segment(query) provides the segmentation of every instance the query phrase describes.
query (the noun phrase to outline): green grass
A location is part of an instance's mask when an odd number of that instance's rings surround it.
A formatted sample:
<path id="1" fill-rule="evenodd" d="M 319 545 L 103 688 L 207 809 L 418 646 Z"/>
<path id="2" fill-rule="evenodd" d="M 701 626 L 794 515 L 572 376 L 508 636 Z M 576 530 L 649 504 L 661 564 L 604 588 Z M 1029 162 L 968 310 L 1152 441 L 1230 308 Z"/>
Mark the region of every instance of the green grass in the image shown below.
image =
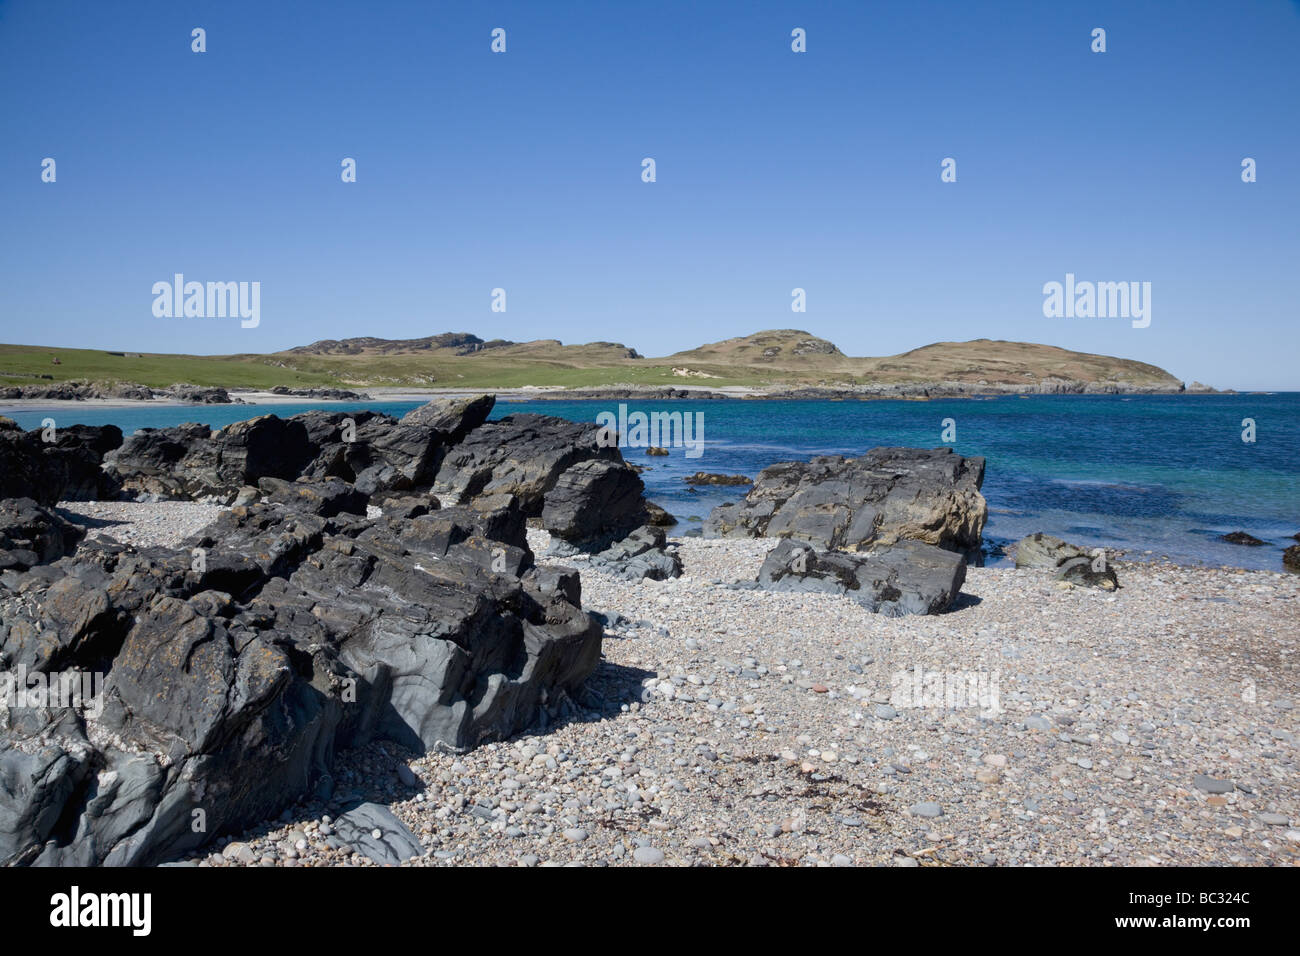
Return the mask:
<path id="1" fill-rule="evenodd" d="M 178 383 L 190 383 L 195 385 L 267 388 L 277 385 L 313 385 L 332 384 L 332 379 L 325 375 L 285 370 L 268 364 L 263 356 L 195 356 L 146 353 L 137 358 L 118 356 L 96 350 L 0 345 L 0 380 L 6 384 L 39 384 L 40 380 L 31 376 L 51 375 L 55 381 L 85 380 L 95 382 L 129 382 L 155 387 L 163 387 Z M 59 357 L 60 364 L 53 364 L 52 357 Z"/>
<path id="2" fill-rule="evenodd" d="M 977 341 L 969 343 L 941 343 L 885 360 L 829 357 L 830 367 L 818 367 L 819 358 L 800 359 L 786 367 L 753 364 L 725 353 L 687 361 L 680 357 L 636 360 L 610 356 L 609 350 L 544 348 L 511 354 L 493 349 L 458 357 L 443 350 L 398 354 L 324 355 L 305 353 L 242 354 L 221 356 L 143 354 L 134 357 L 97 350 L 0 345 L 0 385 L 40 384 L 42 374 L 56 381 L 127 382 L 158 388 L 180 383 L 234 388 L 309 387 L 371 388 L 388 387 L 499 389 L 538 386 L 577 388 L 623 384 L 681 387 L 833 385 L 935 381 L 964 376 L 966 380 L 1023 381 L 1024 370 L 1085 380 L 1176 381 L 1161 369 L 1125 360 L 1067 352 L 1038 345 Z M 714 377 L 683 377 L 672 373 L 676 364 Z"/>
<path id="3" fill-rule="evenodd" d="M 625 364 L 581 368 L 559 362 L 520 358 L 504 359 L 481 355 L 432 360 L 422 355 L 317 356 L 296 354 L 201 356 L 144 353 L 134 357 L 96 350 L 0 345 L 0 385 L 42 384 L 41 374 L 52 376 L 53 381 L 130 382 L 159 388 L 182 382 L 198 385 L 266 389 L 277 385 L 304 386 L 363 387 L 398 386 L 488 388 L 535 386 L 585 387 L 622 383 L 671 386 L 757 385 L 788 380 L 764 370 L 761 374 L 744 368 L 691 366 L 717 374 L 719 378 L 684 378 L 673 374 L 670 366 L 629 361 Z"/>

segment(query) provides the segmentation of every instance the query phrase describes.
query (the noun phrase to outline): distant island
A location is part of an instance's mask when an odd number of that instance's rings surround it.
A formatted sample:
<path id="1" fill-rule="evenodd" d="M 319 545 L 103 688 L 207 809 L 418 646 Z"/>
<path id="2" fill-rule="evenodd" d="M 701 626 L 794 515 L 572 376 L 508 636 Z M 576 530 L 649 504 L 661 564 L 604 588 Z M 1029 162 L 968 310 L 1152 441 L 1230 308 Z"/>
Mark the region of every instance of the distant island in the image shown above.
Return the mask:
<path id="1" fill-rule="evenodd" d="M 605 342 L 570 345 L 548 339 L 523 343 L 483 339 L 468 333 L 447 333 L 414 339 L 355 338 L 320 341 L 275 353 L 202 356 L 0 345 L 0 398 L 7 400 L 110 397 L 128 400 L 158 398 L 151 390 L 176 390 L 179 386 L 238 391 L 366 388 L 376 390 L 535 389 L 572 396 L 654 395 L 664 397 L 889 397 L 920 398 L 986 394 L 1088 394 L 1214 392 L 1199 383 L 1188 385 L 1158 366 L 1132 360 L 1067 350 L 1053 346 L 984 339 L 935 343 L 889 357 L 850 357 L 832 343 L 802 330 L 771 330 L 704 345 L 660 358 L 647 358 L 624 344 Z"/>

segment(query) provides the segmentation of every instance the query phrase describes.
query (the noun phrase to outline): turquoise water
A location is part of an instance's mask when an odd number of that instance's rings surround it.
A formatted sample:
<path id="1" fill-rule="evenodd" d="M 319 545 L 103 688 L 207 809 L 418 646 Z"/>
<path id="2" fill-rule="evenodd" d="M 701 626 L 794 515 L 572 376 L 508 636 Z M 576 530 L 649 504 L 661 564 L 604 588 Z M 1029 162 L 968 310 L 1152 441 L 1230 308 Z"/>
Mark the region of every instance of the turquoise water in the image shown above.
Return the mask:
<path id="1" fill-rule="evenodd" d="M 630 411 L 703 412 L 703 455 L 687 459 L 684 448 L 672 448 L 669 457 L 648 457 L 639 449 L 624 449 L 625 458 L 650 468 L 642 474 L 650 496 L 684 522 L 675 532 L 690 530 L 717 503 L 742 497 L 744 489 L 702 489 L 693 494 L 680 478 L 697 470 L 755 476 L 766 464 L 824 454 L 856 455 L 876 445 L 939 446 L 944 418 L 956 420 L 956 451 L 988 459 L 984 491 L 991 511 L 985 537 L 994 544 L 1007 543 L 1033 531 L 1045 531 L 1085 545 L 1118 548 L 1182 561 L 1280 570 L 1280 550 L 1300 528 L 1300 392 L 1257 395 L 1193 396 L 1046 396 L 934 401 L 680 401 L 627 403 Z M 344 410 L 372 408 L 399 416 L 419 403 L 304 403 L 300 405 L 252 406 L 90 408 L 69 416 L 65 423 L 116 424 L 125 432 L 198 420 L 216 427 L 271 411 L 283 417 L 313 408 Z M 492 417 L 522 410 L 593 422 L 600 411 L 618 412 L 618 401 L 515 402 L 502 399 Z M 1270 543 L 1268 547 L 1250 548 L 1215 541 L 1219 534 L 1242 529 Z M 9 415 L 26 428 L 36 427 L 49 411 L 25 410 Z M 1257 441 L 1250 445 L 1241 440 L 1243 418 L 1255 419 Z"/>

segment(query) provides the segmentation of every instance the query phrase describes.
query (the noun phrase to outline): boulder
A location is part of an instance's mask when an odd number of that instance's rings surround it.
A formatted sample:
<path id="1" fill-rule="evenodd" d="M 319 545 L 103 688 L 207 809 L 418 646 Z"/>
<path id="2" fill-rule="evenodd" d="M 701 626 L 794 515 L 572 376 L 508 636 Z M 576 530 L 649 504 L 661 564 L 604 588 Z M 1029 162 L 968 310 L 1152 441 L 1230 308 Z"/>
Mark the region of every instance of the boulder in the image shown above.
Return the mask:
<path id="1" fill-rule="evenodd" d="M 70 426 L 24 431 L 8 419 L 0 419 L 0 498 L 29 498 L 43 505 L 52 505 L 61 500 L 97 500 L 117 497 L 117 484 L 102 470 L 104 455 L 122 444 L 122 432 L 115 426 Z"/>
<path id="2" fill-rule="evenodd" d="M 403 425 L 428 427 L 442 435 L 444 444 L 452 445 L 460 442 L 474 429 L 486 422 L 495 404 L 495 395 L 485 394 L 474 397 L 442 399 L 431 401 L 407 413 L 399 422 Z"/>
<path id="3" fill-rule="evenodd" d="M 575 464 L 561 473 L 545 496 L 541 516 L 542 526 L 553 535 L 587 550 L 601 550 L 613 541 L 624 537 L 647 520 L 643 483 L 637 473 L 620 461 L 590 459 Z"/>
<path id="4" fill-rule="evenodd" d="M 334 820 L 332 825 L 339 839 L 380 865 L 395 865 L 422 854 L 423 848 L 419 840 L 388 807 L 371 802 L 363 802 L 339 814 Z"/>
<path id="5" fill-rule="evenodd" d="M 216 463 L 211 477 L 205 474 L 199 477 L 221 491 L 237 490 L 242 485 L 255 484 L 262 478 L 292 479 L 297 477 L 314 457 L 316 452 L 304 424 L 296 419 L 282 419 L 274 415 L 265 415 L 228 425 L 217 432 L 213 438 L 216 449 Z"/>
<path id="6" fill-rule="evenodd" d="M 1219 536 L 1218 540 L 1227 543 L 1239 545 L 1256 547 L 1265 545 L 1266 542 L 1253 536 L 1246 532 L 1239 530 Z"/>
<path id="7" fill-rule="evenodd" d="M 978 555 L 988 507 L 979 490 L 983 479 L 985 459 L 960 457 L 950 449 L 875 448 L 857 459 L 823 455 L 806 462 L 779 463 L 763 470 L 743 500 L 714 508 L 703 528 L 707 536 L 736 537 L 789 537 L 821 548 L 861 551 L 905 540 L 915 540 L 972 556 Z"/>
<path id="8" fill-rule="evenodd" d="M 1080 547 L 1043 533 L 1035 533 L 1023 539 L 1015 546 L 1015 562 L 1017 567 L 1043 568 L 1052 571 L 1057 579 L 1081 586 L 1096 588 L 1104 590 L 1114 590 L 1119 587 L 1117 576 L 1105 559 L 1103 551 L 1096 555 Z"/>
<path id="9" fill-rule="evenodd" d="M 325 517 L 333 517 L 343 513 L 366 515 L 367 497 L 340 479 L 315 480 L 304 478 L 292 481 L 264 476 L 258 482 L 258 487 L 265 497 L 266 501 L 282 505 L 290 510 L 301 511 Z"/>
<path id="10" fill-rule="evenodd" d="M 665 509 L 653 502 L 646 501 L 645 506 L 648 515 L 647 523 L 655 526 L 664 527 L 671 527 L 679 523 L 676 518 Z"/>
<path id="11" fill-rule="evenodd" d="M 1283 553 L 1282 559 L 1284 567 L 1296 571 L 1300 571 L 1300 545 L 1293 545 L 1286 548 Z"/>
<path id="12" fill-rule="evenodd" d="M 618 448 L 598 441 L 602 430 L 594 423 L 575 423 L 548 416 L 518 413 L 481 425 L 448 452 L 438 472 L 433 486 L 436 493 L 449 496 L 461 504 L 471 503 L 478 497 L 505 493 L 515 496 L 527 516 L 536 517 L 542 514 L 545 496 L 556 484 L 562 474 L 580 461 L 597 460 L 622 463 Z"/>
<path id="13" fill-rule="evenodd" d="M 23 570 L 56 560 L 72 552 L 85 533 L 83 529 L 65 519 L 54 511 L 39 505 L 30 498 L 0 498 L 0 570 Z"/>
<path id="14" fill-rule="evenodd" d="M 124 492 L 153 495 L 164 498 L 189 498 L 189 474 L 195 461 L 202 461 L 205 468 L 211 468 L 216 460 L 211 445 L 212 430 L 205 424 L 187 423 L 182 425 L 159 429 L 143 428 L 136 431 L 115 451 L 105 457 L 105 470 L 118 481 Z"/>
<path id="15" fill-rule="evenodd" d="M 743 475 L 730 475 L 702 472 L 697 472 L 689 476 L 684 477 L 683 481 L 692 485 L 730 486 L 745 486 L 753 484 L 753 480 Z"/>
<path id="16" fill-rule="evenodd" d="M 563 558 L 577 558 L 580 554 L 592 569 L 631 581 L 662 580 L 679 577 L 684 569 L 675 548 L 668 546 L 663 528 L 647 525 L 636 529 L 621 539 L 611 542 L 603 549 L 595 552 L 587 551 L 557 537 L 552 537 L 548 555 Z"/>
<path id="17" fill-rule="evenodd" d="M 766 590 L 841 594 L 871 610 L 891 617 L 912 614 L 935 614 L 948 610 L 957 598 L 966 575 L 966 560 L 962 555 L 917 541 L 905 540 L 861 554 L 816 550 L 787 538 L 767 555 L 758 575 L 758 584 Z"/>

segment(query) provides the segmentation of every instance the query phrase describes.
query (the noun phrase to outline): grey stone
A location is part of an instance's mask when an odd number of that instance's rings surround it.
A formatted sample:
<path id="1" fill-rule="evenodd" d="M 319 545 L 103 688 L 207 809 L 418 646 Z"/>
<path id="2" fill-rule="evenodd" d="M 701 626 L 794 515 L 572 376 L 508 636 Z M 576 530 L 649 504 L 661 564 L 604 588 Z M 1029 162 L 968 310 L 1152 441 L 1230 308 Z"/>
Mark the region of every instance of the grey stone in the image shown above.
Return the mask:
<path id="1" fill-rule="evenodd" d="M 335 819 L 333 826 L 340 840 L 375 862 L 384 865 L 395 865 L 422 854 L 424 849 L 417 837 L 386 807 L 376 803 L 366 802 L 348 810 Z"/>
<path id="2" fill-rule="evenodd" d="M 1017 567 L 1043 568 L 1053 571 L 1056 579 L 1083 586 L 1105 590 L 1115 590 L 1119 586 L 1116 574 L 1103 557 L 1095 557 L 1087 550 L 1046 534 L 1035 533 L 1021 540 L 1016 546 L 1015 559 Z"/>
<path id="3" fill-rule="evenodd" d="M 1230 792 L 1236 787 L 1232 781 L 1213 778 L 1205 774 L 1197 774 L 1194 778 L 1194 787 L 1208 794 L 1225 794 Z"/>
<path id="4" fill-rule="evenodd" d="M 663 862 L 665 858 L 664 854 L 661 850 L 651 847 L 643 846 L 637 848 L 632 855 L 636 863 L 644 865 L 656 865 Z"/>
<path id="5" fill-rule="evenodd" d="M 758 576 L 759 585 L 768 590 L 841 594 L 875 612 L 890 616 L 913 614 L 935 614 L 947 610 L 957 598 L 966 575 L 966 561 L 961 555 L 917 541 L 905 540 L 864 555 L 817 551 L 788 539 L 783 541 L 766 556 Z"/>
<path id="6" fill-rule="evenodd" d="M 808 462 L 784 462 L 764 469 L 743 501 L 715 507 L 704 526 L 705 535 L 729 537 L 790 537 L 822 549 L 860 550 L 911 539 L 962 553 L 977 554 L 988 509 L 980 490 L 984 473 L 984 459 L 959 457 L 950 449 L 875 448 L 855 460 L 832 455 L 817 457 Z"/>

